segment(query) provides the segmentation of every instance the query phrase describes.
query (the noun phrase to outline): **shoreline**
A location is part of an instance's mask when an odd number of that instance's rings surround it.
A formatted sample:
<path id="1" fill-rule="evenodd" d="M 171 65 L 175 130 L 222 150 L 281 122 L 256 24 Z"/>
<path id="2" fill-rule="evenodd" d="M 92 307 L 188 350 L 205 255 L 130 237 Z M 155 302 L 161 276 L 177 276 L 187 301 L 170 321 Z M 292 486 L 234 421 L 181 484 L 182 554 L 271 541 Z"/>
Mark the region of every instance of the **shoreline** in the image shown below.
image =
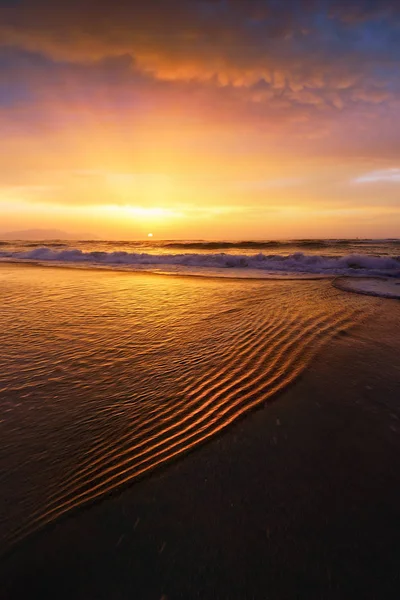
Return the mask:
<path id="1" fill-rule="evenodd" d="M 226 266 L 225 270 L 215 274 L 209 273 L 205 274 L 197 273 L 174 272 L 160 271 L 145 269 L 135 269 L 113 265 L 106 266 L 102 265 L 82 265 L 78 263 L 72 264 L 60 264 L 44 263 L 27 260 L 26 262 L 9 260 L 0 260 L 0 269 L 4 267 L 10 266 L 19 268 L 24 267 L 44 269 L 65 269 L 75 271 L 102 272 L 120 274 L 147 275 L 154 275 L 164 277 L 195 278 L 203 280 L 254 281 L 322 281 L 330 280 L 332 285 L 343 292 L 352 293 L 388 299 L 400 299 L 400 291 L 398 296 L 375 293 L 361 290 L 355 290 L 340 284 L 340 280 L 347 279 L 381 281 L 393 280 L 395 278 L 384 276 L 319 274 L 300 273 L 296 275 L 292 273 L 287 275 L 275 275 L 267 274 L 263 276 L 257 275 L 248 275 L 240 276 L 236 274 L 233 276 L 222 274 L 227 270 L 229 273 L 230 268 Z"/>
<path id="2" fill-rule="evenodd" d="M 82 265 L 78 263 L 72 264 L 61 264 L 43 263 L 27 260 L 26 262 L 9 260 L 1 260 L 0 265 L 11 266 L 21 267 L 25 266 L 39 268 L 67 269 L 71 270 L 123 274 L 154 275 L 168 277 L 181 277 L 207 279 L 217 279 L 239 281 L 306 281 L 333 280 L 338 276 L 332 275 L 305 274 L 297 276 L 291 275 L 272 276 L 268 275 L 262 276 L 245 276 L 241 277 L 237 275 L 233 276 L 218 274 L 208 274 L 204 275 L 194 273 L 157 271 L 142 269 L 122 268 L 117 265 L 100 265 L 96 266 L 92 265 Z M 230 271 L 231 267 L 226 267 L 225 270 Z"/>
<path id="3" fill-rule="evenodd" d="M 400 553 L 395 526 L 400 518 L 400 481 L 396 461 L 400 447 L 400 305 L 374 298 L 380 304 L 371 322 L 360 324 L 334 339 L 320 352 L 302 376 L 274 402 L 247 415 L 216 438 L 124 490 L 69 517 L 23 543 L 1 562 L 0 572 L 7 598 L 14 599 L 36 591 L 38 597 L 79 598 L 228 598 L 297 598 L 398 597 L 400 590 L 397 569 Z"/>

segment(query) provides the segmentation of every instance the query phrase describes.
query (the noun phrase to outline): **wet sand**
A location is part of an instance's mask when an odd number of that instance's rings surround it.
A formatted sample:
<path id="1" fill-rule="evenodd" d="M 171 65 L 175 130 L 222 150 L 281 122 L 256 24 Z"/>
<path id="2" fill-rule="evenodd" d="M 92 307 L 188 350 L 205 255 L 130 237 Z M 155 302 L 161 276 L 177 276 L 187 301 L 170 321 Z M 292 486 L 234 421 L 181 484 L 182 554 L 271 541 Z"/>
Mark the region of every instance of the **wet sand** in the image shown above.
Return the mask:
<path id="1" fill-rule="evenodd" d="M 325 347 L 305 374 L 270 406 L 254 412 L 210 442 L 118 494 L 77 513 L 24 542 L 0 563 L 1 598 L 144 599 L 205 598 L 209 599 L 394 598 L 400 597 L 400 303 L 395 300 L 372 300 L 379 303 L 373 319 L 336 338 Z"/>

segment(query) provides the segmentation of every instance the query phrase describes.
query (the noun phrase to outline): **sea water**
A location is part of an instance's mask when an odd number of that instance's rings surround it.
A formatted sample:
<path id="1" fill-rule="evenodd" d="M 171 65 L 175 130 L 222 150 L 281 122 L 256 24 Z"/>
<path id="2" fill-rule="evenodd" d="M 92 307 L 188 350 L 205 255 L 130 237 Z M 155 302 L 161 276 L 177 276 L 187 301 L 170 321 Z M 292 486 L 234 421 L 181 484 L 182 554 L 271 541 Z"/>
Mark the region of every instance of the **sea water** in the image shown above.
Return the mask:
<path id="1" fill-rule="evenodd" d="M 0 357 L 0 476 L 2 493 L 0 503 L 0 546 L 3 551 L 19 540 L 79 508 L 129 484 L 214 437 L 255 407 L 266 406 L 298 378 L 325 344 L 359 322 L 370 318 L 379 300 L 335 289 L 330 280 L 251 280 L 165 276 L 108 270 L 55 268 L 6 263 L 0 266 L 0 323 L 2 350 Z M 97 252 L 92 247 L 81 252 Z"/>
<path id="2" fill-rule="evenodd" d="M 98 241 L 46 241 L 42 242 L 6 241 L 0 242 L 0 261 L 35 262 L 41 264 L 55 264 L 83 267 L 135 270 L 142 270 L 166 273 L 232 277 L 253 277 L 360 276 L 400 277 L 400 239 L 376 240 L 355 240 L 244 241 L 138 241 L 134 242 Z"/>

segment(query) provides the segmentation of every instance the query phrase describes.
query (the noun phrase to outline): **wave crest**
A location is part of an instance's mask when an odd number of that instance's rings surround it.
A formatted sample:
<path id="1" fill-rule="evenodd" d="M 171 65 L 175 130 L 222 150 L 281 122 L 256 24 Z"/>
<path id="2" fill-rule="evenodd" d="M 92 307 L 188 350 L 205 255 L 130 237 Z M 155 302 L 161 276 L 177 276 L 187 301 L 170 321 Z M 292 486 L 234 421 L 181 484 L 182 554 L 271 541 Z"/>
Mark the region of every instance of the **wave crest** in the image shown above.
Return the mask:
<path id="1" fill-rule="evenodd" d="M 121 267 L 133 269 L 160 270 L 179 272 L 195 271 L 199 274 L 207 274 L 207 270 L 244 269 L 261 274 L 289 274 L 346 275 L 364 275 L 400 277 L 400 256 L 376 256 L 357 254 L 351 254 L 340 256 L 309 254 L 298 252 L 285 256 L 277 254 L 233 255 L 222 253 L 155 254 L 120 251 L 113 252 L 99 251 L 86 252 L 79 249 L 58 250 L 44 246 L 23 252 L 14 252 L 0 251 L 0 258 L 4 260 L 47 262 L 75 265 L 99 266 L 112 268 Z"/>

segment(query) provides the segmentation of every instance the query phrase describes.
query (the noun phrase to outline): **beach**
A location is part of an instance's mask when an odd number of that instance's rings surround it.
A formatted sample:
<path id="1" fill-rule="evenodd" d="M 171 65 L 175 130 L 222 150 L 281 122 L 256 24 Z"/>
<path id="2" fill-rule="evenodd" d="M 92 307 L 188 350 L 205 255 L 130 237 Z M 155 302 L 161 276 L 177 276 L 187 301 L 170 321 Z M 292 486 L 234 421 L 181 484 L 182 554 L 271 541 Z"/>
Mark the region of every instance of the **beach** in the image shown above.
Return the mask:
<path id="1" fill-rule="evenodd" d="M 2 265 L 0 279 L 9 307 L 8 323 L 22 329 L 5 336 L 5 350 L 11 351 L 17 335 L 36 352 L 15 351 L 15 380 L 10 375 L 11 356 L 2 399 L 19 401 L 3 422 L 1 529 L 3 533 L 3 557 L 0 567 L 4 598 L 222 598 L 397 598 L 400 590 L 399 571 L 400 475 L 396 464 L 400 445 L 400 303 L 396 300 L 362 296 L 334 288 L 331 281 L 236 281 Z M 174 447 L 163 422 L 171 417 L 174 428 Z M 32 376 L 38 377 L 34 390 L 27 391 Z M 148 462 L 136 463 L 139 449 Z M 136 427 L 146 417 L 144 430 Z"/>
<path id="2" fill-rule="evenodd" d="M 0 576 L 0 600 L 400 600 L 400 1 L 378 0 L 157 0 L 147 2 L 0 0 Z"/>

